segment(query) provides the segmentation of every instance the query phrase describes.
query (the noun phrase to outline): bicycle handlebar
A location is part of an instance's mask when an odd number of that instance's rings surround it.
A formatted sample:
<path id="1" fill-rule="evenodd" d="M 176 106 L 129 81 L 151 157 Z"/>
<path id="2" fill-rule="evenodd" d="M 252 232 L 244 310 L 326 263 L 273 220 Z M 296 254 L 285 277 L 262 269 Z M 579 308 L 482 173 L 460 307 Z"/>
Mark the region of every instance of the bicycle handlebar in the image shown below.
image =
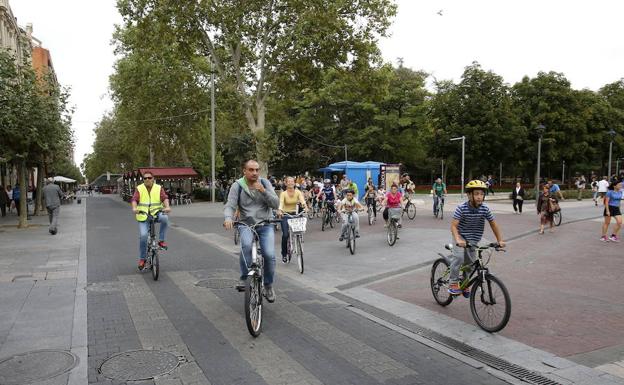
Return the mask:
<path id="1" fill-rule="evenodd" d="M 465 248 L 469 248 L 480 249 L 484 250 L 489 248 L 493 248 L 497 251 L 507 252 L 506 251 L 506 250 L 500 246 L 501 245 L 497 242 L 488 243 L 487 245 L 482 246 L 476 245 L 466 240 L 466 244 Z M 460 247 L 457 243 L 456 246 Z"/>

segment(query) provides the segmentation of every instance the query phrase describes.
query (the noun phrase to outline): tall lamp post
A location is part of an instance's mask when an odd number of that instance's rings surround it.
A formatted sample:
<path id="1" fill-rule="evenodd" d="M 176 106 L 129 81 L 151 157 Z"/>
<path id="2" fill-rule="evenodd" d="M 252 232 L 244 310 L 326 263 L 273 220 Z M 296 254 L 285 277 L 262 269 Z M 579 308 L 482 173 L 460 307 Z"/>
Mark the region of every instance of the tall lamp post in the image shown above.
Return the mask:
<path id="1" fill-rule="evenodd" d="M 216 142 L 215 133 L 215 112 L 214 83 L 215 79 L 214 72 L 214 62 L 212 57 L 210 58 L 211 64 L 211 200 L 214 204 L 216 200 L 215 171 Z"/>
<path id="2" fill-rule="evenodd" d="M 464 194 L 464 180 L 465 160 L 465 136 L 463 136 L 459 137 L 451 138 L 450 141 L 462 140 L 462 162 L 461 181 L 461 198 L 463 198 Z"/>
<path id="3" fill-rule="evenodd" d="M 610 136 L 611 137 L 609 149 L 609 154 L 608 173 L 608 177 L 610 181 L 612 176 L 611 172 L 612 154 L 612 146 L 614 138 L 616 134 L 616 133 L 612 128 L 608 133 Z"/>
<path id="4" fill-rule="evenodd" d="M 539 194 L 540 171 L 541 161 L 541 146 L 542 136 L 544 131 L 546 127 L 542 124 L 539 124 L 536 129 L 538 134 L 538 144 L 537 161 L 537 165 L 535 185 L 535 190 L 536 204 L 537 206 L 537 198 Z"/>

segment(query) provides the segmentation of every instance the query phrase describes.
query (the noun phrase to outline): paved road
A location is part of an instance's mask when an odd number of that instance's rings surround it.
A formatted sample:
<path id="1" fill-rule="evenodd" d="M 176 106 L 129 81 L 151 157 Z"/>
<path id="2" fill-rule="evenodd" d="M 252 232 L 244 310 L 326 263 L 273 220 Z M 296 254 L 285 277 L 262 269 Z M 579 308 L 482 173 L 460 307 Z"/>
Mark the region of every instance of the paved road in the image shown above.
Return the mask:
<path id="1" fill-rule="evenodd" d="M 328 288 L 383 269 L 390 263 L 373 250 L 373 245 L 384 240 L 365 229 L 360 251 L 354 256 L 348 256 L 345 249 L 336 243 L 327 253 L 321 240 L 331 235 L 311 232 L 306 247 L 317 248 L 317 253 L 310 252 L 310 274 L 301 282 L 291 266 L 278 266 L 277 302 L 266 307 L 264 333 L 255 340 L 246 331 L 243 318 L 242 295 L 231 289 L 208 289 L 195 284 L 209 278 L 230 278 L 236 276 L 236 261 L 221 236 L 205 229 L 217 229 L 218 217 L 205 225 L 191 215 L 172 217 L 178 227 L 173 229 L 168 238 L 171 250 L 162 259 L 162 277 L 155 283 L 149 275 L 136 273 L 136 225 L 125 204 L 104 197 L 87 199 L 87 214 L 89 383 L 117 384 L 97 371 L 103 361 L 117 353 L 140 349 L 155 349 L 171 352 L 180 357 L 181 365 L 169 375 L 141 383 L 150 384 L 460 384 L 468 383 L 499 384 L 506 383 L 490 373 L 490 369 L 465 359 L 456 359 L 355 312 L 346 304 L 318 290 L 304 286 L 333 269 L 335 273 L 320 281 L 320 287 Z M 404 252 L 402 264 L 414 264 L 409 252 Z M 357 266 L 366 259 L 378 259 L 370 266 Z"/>

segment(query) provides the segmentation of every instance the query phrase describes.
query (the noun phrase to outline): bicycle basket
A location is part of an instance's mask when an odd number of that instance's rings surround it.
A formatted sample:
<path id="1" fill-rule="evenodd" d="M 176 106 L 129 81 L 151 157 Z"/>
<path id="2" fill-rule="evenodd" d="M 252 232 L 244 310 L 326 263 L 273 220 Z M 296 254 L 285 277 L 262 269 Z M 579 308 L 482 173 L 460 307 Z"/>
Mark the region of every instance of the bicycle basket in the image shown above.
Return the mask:
<path id="1" fill-rule="evenodd" d="M 295 232 L 306 232 L 307 218 L 303 217 L 297 217 L 299 218 L 294 218 L 288 219 L 288 223 L 290 231 Z"/>
<path id="2" fill-rule="evenodd" d="M 402 209 L 400 208 L 390 208 L 388 209 L 389 217 L 392 219 L 400 219 L 402 213 Z"/>

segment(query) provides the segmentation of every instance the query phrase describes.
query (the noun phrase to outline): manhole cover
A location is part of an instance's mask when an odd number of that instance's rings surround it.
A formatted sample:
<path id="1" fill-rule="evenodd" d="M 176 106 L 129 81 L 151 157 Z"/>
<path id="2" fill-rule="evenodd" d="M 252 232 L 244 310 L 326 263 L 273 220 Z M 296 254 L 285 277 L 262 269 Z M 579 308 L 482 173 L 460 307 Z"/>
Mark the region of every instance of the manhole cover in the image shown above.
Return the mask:
<path id="1" fill-rule="evenodd" d="M 146 380 L 151 379 L 157 376 L 166 374 L 170 372 L 178 366 L 179 360 L 177 356 L 167 352 L 154 350 L 139 350 L 125 352 L 115 355 L 103 362 L 99 369 L 100 373 L 108 378 L 117 380 L 130 381 Z"/>
<path id="2" fill-rule="evenodd" d="M 209 278 L 207 279 L 203 279 L 196 283 L 196 287 L 197 286 L 203 287 L 211 289 L 225 289 L 234 288 L 238 284 L 237 280 L 229 278 Z"/>
<path id="3" fill-rule="evenodd" d="M 41 350 L 28 352 L 17 355 L 0 360 L 0 384 L 5 385 L 21 385 L 28 384 L 55 377 L 72 369 L 78 363 L 78 358 L 70 352 L 53 350 Z"/>

